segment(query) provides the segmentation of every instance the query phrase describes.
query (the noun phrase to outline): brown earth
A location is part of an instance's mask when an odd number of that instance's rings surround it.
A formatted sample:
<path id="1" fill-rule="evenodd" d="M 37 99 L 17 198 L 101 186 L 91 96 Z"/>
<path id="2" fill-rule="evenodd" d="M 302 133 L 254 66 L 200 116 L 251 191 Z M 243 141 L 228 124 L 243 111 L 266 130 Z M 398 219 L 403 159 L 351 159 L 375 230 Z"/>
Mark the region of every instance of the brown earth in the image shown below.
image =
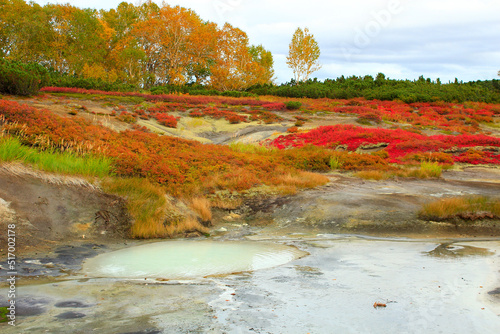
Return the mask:
<path id="1" fill-rule="evenodd" d="M 71 244 L 77 241 L 94 241 L 105 240 L 109 241 L 126 238 L 131 221 L 126 209 L 126 203 L 124 199 L 104 193 L 83 179 L 53 175 L 36 171 L 20 165 L 5 164 L 0 166 L 0 243 L 0 255 L 6 256 L 7 246 L 7 230 L 15 231 L 16 254 L 48 251 L 60 244 Z"/>

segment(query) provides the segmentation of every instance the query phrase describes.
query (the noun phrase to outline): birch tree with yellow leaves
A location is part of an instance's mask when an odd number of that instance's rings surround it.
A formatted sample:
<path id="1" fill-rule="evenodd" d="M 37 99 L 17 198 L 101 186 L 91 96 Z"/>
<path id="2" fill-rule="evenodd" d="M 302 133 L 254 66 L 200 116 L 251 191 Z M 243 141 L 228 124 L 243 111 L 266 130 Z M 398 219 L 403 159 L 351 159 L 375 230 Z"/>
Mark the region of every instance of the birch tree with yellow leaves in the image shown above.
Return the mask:
<path id="1" fill-rule="evenodd" d="M 297 28 L 289 45 L 289 53 L 286 64 L 293 70 L 295 81 L 299 82 L 302 81 L 306 81 L 312 73 L 322 68 L 318 61 L 320 54 L 320 49 L 317 42 L 312 34 L 310 34 L 308 28 L 303 29 Z"/>

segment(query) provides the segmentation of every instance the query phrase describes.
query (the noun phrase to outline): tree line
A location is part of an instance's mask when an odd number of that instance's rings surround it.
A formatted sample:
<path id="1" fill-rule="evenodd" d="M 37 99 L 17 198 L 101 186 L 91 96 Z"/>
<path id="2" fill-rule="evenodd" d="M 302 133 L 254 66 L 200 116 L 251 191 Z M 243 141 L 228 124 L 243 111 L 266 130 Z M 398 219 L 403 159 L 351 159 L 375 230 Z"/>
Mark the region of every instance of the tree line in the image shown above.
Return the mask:
<path id="1" fill-rule="evenodd" d="M 493 80 L 462 82 L 457 79 L 453 82 L 443 83 L 438 79 L 434 81 L 429 78 L 420 77 L 416 80 L 399 80 L 386 78 L 383 73 L 379 73 L 375 78 L 369 75 L 344 77 L 343 75 L 335 79 L 327 79 L 323 81 L 312 79 L 300 82 L 295 80 L 279 85 L 258 85 L 251 87 L 246 91 L 259 95 L 270 95 L 299 98 L 303 97 L 314 98 L 348 99 L 361 97 L 371 100 L 400 100 L 407 103 L 443 101 L 450 102 L 459 102 L 472 101 L 492 103 L 500 103 L 500 80 Z"/>
<path id="2" fill-rule="evenodd" d="M 202 20 L 194 11 L 178 6 L 173 7 L 166 4 L 159 6 L 150 0 L 137 6 L 123 1 L 114 9 L 106 10 L 82 9 L 66 4 L 48 4 L 44 6 L 22 0 L 0 0 L 0 57 L 7 60 L 39 64 L 53 72 L 68 76 L 100 80 L 106 82 L 117 82 L 147 89 L 159 85 L 179 85 L 190 84 L 207 85 L 218 90 L 241 90 L 253 85 L 271 83 L 274 76 L 272 54 L 261 45 L 250 45 L 247 33 L 227 23 L 220 27 L 215 23 Z"/>

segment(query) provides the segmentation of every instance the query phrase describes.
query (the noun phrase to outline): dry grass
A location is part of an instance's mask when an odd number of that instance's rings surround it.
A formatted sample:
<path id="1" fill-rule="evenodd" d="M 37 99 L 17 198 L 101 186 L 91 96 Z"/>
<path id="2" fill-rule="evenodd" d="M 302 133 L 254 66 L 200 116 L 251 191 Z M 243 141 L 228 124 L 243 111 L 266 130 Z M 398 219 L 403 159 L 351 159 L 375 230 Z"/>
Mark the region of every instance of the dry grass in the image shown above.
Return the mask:
<path id="1" fill-rule="evenodd" d="M 256 144 L 252 143 L 244 143 L 238 142 L 240 143 L 230 143 L 229 146 L 233 151 L 237 152 L 246 153 L 250 153 L 255 154 L 253 153 L 262 154 L 266 154 L 274 152 L 277 152 L 277 149 L 273 147 L 269 147 Z"/>
<path id="2" fill-rule="evenodd" d="M 438 178 L 441 176 L 442 172 L 442 166 L 435 162 L 422 162 L 420 168 L 417 173 L 419 178 Z"/>
<path id="3" fill-rule="evenodd" d="M 441 176 L 443 167 L 435 162 L 422 162 L 419 168 L 414 168 L 398 170 L 398 171 L 394 173 L 394 176 L 425 179 L 432 178 L 438 178 Z"/>
<path id="4" fill-rule="evenodd" d="M 249 196 L 249 194 L 258 194 L 265 196 L 272 194 L 289 195 L 293 195 L 297 193 L 299 189 L 307 188 L 311 188 L 329 183 L 328 177 L 316 173 L 301 171 L 299 171 L 294 174 L 290 173 L 285 173 L 276 177 L 271 180 L 272 185 L 270 186 L 259 187 L 255 187 L 243 192 L 240 197 L 239 195 L 233 195 L 230 191 L 217 193 L 210 198 L 210 200 L 212 207 L 231 210 L 239 207 L 243 202 L 245 196 Z M 256 189 L 260 189 L 256 193 Z"/>
<path id="5" fill-rule="evenodd" d="M 164 226 L 165 231 L 166 235 L 164 236 L 172 237 L 177 235 L 181 235 L 191 233 L 197 233 L 207 235 L 209 232 L 209 228 L 205 227 L 198 221 L 196 217 L 192 216 L 187 216 L 180 220 L 176 221 L 172 221 L 168 224 Z"/>
<path id="6" fill-rule="evenodd" d="M 391 174 L 387 172 L 383 171 L 375 170 L 368 170 L 366 171 L 360 171 L 355 173 L 354 176 L 364 179 L 369 180 L 375 180 L 379 181 L 380 180 L 384 180 L 390 178 Z"/>
<path id="7" fill-rule="evenodd" d="M 185 121 L 186 126 L 190 127 L 191 128 L 195 128 L 203 126 L 210 126 L 210 123 L 202 119 L 196 118 L 190 118 L 186 120 Z"/>
<path id="8" fill-rule="evenodd" d="M 281 195 L 293 195 L 297 193 L 299 189 L 308 188 L 312 188 L 318 186 L 323 185 L 329 182 L 329 180 L 326 176 L 319 174 L 310 172 L 300 171 L 298 173 L 294 174 L 289 173 L 283 174 L 277 177 L 274 181 L 275 186 L 271 188 Z"/>
<path id="9" fill-rule="evenodd" d="M 216 196 L 210 199 L 211 205 L 213 207 L 228 210 L 232 210 L 237 208 L 242 205 L 243 201 L 243 199 L 238 197 L 226 197 Z"/>
<path id="10" fill-rule="evenodd" d="M 103 181 L 102 187 L 107 192 L 126 198 L 128 211 L 134 220 L 130 233 L 132 237 L 139 238 L 158 238 L 173 237 L 177 235 L 194 232 L 198 232 L 206 235 L 209 231 L 206 227 L 202 226 L 195 217 L 183 215 L 170 201 L 167 197 L 164 188 L 161 186 L 150 182 L 146 179 L 136 178 L 110 178 Z M 204 203 L 203 199 L 195 202 L 200 203 Z"/>
<path id="11" fill-rule="evenodd" d="M 177 224 L 175 234 L 187 233 L 192 232 L 198 232 L 203 234 L 207 234 L 209 231 L 209 229 L 201 225 L 198 220 L 194 217 L 190 216 L 187 216 L 182 222 Z"/>
<path id="12" fill-rule="evenodd" d="M 297 187 L 293 185 L 280 185 L 273 188 L 276 192 L 282 195 L 295 195 L 298 191 Z"/>
<path id="13" fill-rule="evenodd" d="M 291 173 L 284 174 L 277 177 L 277 186 L 285 187 L 286 186 L 290 187 L 293 186 L 299 188 L 312 188 L 318 186 L 323 185 L 329 182 L 329 179 L 325 176 L 320 174 L 309 172 L 301 171 L 296 174 L 292 175 Z"/>
<path id="14" fill-rule="evenodd" d="M 198 187 L 198 192 L 191 192 L 191 194 L 201 193 L 205 189 L 224 190 L 243 190 L 246 188 L 251 188 L 253 184 L 257 184 L 261 182 L 257 176 L 253 173 L 251 171 L 241 168 L 233 171 L 232 173 L 224 175 L 220 173 L 215 173 L 209 176 L 204 179 L 202 187 Z"/>
<path id="15" fill-rule="evenodd" d="M 434 178 L 438 178 L 441 176 L 443 167 L 437 163 L 433 162 L 422 162 L 419 168 L 411 168 L 399 169 L 395 171 L 366 170 L 360 171 L 355 173 L 354 176 L 364 179 L 369 180 L 383 180 L 396 177 L 409 178 L 416 178 L 423 179 Z"/>
<path id="16" fill-rule="evenodd" d="M 209 200 L 204 197 L 195 197 L 190 200 L 191 203 L 190 206 L 199 216 L 204 222 L 208 222 L 212 220 L 211 204 Z"/>
<path id="17" fill-rule="evenodd" d="M 426 204 L 419 213 L 420 218 L 435 220 L 443 220 L 455 218 L 460 218 L 473 220 L 485 218 L 500 218 L 500 200 L 482 196 L 468 196 L 466 197 L 455 197 L 442 199 Z"/>
<path id="18" fill-rule="evenodd" d="M 123 197 L 127 200 L 127 205 L 129 213 L 134 218 L 134 223 L 131 229 L 131 236 L 138 238 L 168 237 L 172 235 L 163 223 L 168 211 L 172 209 L 172 205 L 167 199 L 165 192 L 161 186 L 151 183 L 145 179 L 137 178 L 111 178 L 103 181 L 102 186 L 105 191 Z"/>
<path id="19" fill-rule="evenodd" d="M 454 198 L 448 198 L 429 203 L 425 205 L 420 213 L 421 216 L 431 217 L 446 218 L 455 215 L 460 212 L 463 212 L 467 210 L 467 203 L 465 199 L 456 197 Z"/>

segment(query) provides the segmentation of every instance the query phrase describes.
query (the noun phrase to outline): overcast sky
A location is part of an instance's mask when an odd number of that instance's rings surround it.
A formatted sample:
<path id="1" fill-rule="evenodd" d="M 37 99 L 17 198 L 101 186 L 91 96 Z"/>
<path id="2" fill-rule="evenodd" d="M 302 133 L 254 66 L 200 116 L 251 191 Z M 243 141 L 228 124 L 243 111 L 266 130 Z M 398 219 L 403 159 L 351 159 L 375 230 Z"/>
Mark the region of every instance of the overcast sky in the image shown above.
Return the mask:
<path id="1" fill-rule="evenodd" d="M 393 79 L 415 79 L 422 75 L 433 80 L 439 78 L 444 82 L 457 78 L 464 81 L 495 79 L 500 68 L 500 0 L 329 0 L 171 0 L 166 3 L 191 8 L 203 19 L 215 22 L 221 25 L 227 22 L 245 31 L 254 45 L 261 44 L 273 53 L 277 83 L 288 82 L 294 75 L 286 64 L 286 57 L 292 36 L 297 27 L 307 27 L 317 40 L 321 51 L 320 62 L 324 67 L 311 76 L 321 79 L 355 75 L 375 75 L 380 72 Z M 80 8 L 113 9 L 122 1 L 108 0 L 76 0 L 72 1 L 36 0 L 38 4 L 55 3 L 69 3 Z M 160 5 L 162 0 L 155 0 Z M 140 2 L 128 1 L 136 4 Z"/>

